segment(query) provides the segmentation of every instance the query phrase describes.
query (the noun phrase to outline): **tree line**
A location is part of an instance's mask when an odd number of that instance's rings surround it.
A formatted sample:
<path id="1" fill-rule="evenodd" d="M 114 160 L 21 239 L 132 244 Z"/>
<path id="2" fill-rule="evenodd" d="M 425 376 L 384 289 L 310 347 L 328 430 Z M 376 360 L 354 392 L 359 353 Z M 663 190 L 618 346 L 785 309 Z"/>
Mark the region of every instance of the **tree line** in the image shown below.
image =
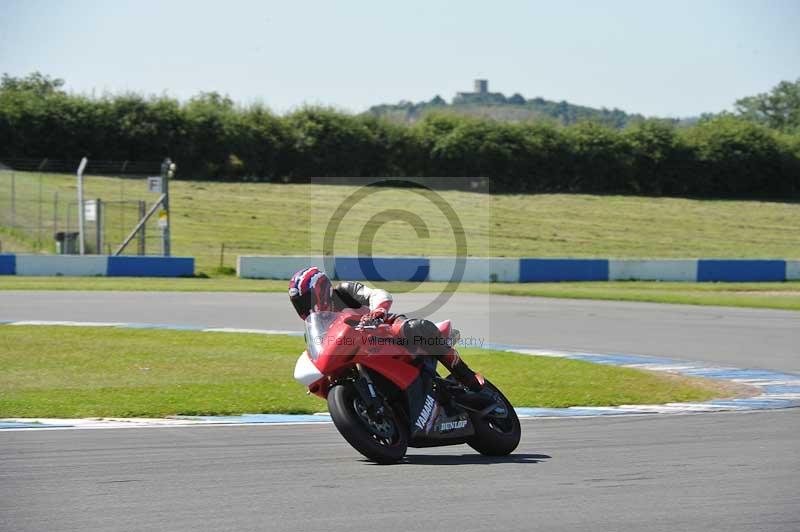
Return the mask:
<path id="1" fill-rule="evenodd" d="M 554 125 L 569 125 L 585 121 L 590 121 L 618 129 L 646 120 L 641 114 L 629 114 L 619 109 L 595 108 L 573 104 L 563 100 L 558 102 L 539 97 L 527 99 L 518 93 L 508 97 L 501 93 L 462 93 L 454 97 L 452 103 L 447 103 L 439 94 L 428 101 L 413 102 L 403 101 L 396 104 L 383 104 L 370 107 L 366 113 L 403 123 L 413 123 L 432 113 L 445 113 L 504 121 L 523 122 L 545 122 Z M 671 119 L 677 126 L 691 125 L 697 118 Z"/>
<path id="2" fill-rule="evenodd" d="M 178 179 L 303 182 L 312 177 L 341 176 L 478 176 L 491 178 L 493 191 L 504 193 L 567 192 L 710 196 L 757 196 L 786 197 L 800 195 L 800 128 L 792 124 L 797 112 L 780 108 L 776 115 L 757 99 L 742 101 L 739 113 L 705 118 L 692 128 L 677 128 L 671 121 L 645 120 L 620 130 L 589 121 L 563 127 L 545 123 L 508 123 L 470 117 L 432 113 L 410 126 L 367 115 L 353 115 L 326 108 L 304 108 L 280 117 L 259 104 L 240 108 L 230 98 L 214 93 L 203 93 L 185 103 L 165 96 L 146 97 L 136 94 L 109 95 L 97 98 L 63 92 L 63 81 L 36 73 L 21 79 L 4 75 L 0 87 L 0 163 L 4 158 L 43 157 L 77 160 L 86 154 L 89 158 L 138 161 L 159 160 L 168 155 L 179 164 Z"/>

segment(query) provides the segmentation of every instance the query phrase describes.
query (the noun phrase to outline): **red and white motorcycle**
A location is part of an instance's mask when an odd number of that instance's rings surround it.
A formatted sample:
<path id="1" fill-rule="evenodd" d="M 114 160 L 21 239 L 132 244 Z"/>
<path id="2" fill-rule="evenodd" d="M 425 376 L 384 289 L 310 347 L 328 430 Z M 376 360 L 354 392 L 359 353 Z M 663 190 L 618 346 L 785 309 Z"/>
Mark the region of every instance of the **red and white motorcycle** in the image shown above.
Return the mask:
<path id="1" fill-rule="evenodd" d="M 482 390 L 478 392 L 468 390 L 451 377 L 443 378 L 436 373 L 436 359 L 428 356 L 417 357 L 411 354 L 401 338 L 397 338 L 389 324 L 360 325 L 361 313 L 348 309 L 342 312 L 318 312 L 310 314 L 305 321 L 306 350 L 297 361 L 294 374 L 295 379 L 307 386 L 310 392 L 327 399 L 330 414 L 335 425 L 344 438 L 358 451 L 370 460 L 380 463 L 396 463 L 405 456 L 407 447 L 424 447 L 467 444 L 484 455 L 500 456 L 512 453 L 519 443 L 521 432 L 520 424 L 513 407 L 501 392 L 487 380 Z M 458 341 L 448 320 L 437 325 L 443 338 L 449 338 L 453 345 Z"/>

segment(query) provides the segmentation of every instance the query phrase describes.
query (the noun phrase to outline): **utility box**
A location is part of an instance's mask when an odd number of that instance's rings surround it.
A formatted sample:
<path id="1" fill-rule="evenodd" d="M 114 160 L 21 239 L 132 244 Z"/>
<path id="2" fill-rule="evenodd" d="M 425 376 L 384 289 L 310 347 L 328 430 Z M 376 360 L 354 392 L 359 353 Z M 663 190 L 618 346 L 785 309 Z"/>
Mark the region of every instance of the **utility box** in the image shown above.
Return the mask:
<path id="1" fill-rule="evenodd" d="M 56 246 L 56 254 L 63 255 L 70 255 L 78 253 L 78 246 L 79 232 L 56 232 L 54 235 Z"/>

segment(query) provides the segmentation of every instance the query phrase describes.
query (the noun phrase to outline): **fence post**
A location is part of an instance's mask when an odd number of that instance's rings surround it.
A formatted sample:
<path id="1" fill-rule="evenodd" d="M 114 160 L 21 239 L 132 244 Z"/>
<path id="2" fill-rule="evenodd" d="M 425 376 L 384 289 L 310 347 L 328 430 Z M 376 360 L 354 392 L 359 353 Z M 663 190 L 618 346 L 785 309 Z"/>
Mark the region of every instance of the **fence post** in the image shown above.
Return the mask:
<path id="1" fill-rule="evenodd" d="M 11 174 L 11 227 L 15 227 L 16 202 L 15 201 L 15 174 L 13 171 Z"/>
<path id="2" fill-rule="evenodd" d="M 38 217 L 37 238 L 37 242 L 36 249 L 38 250 L 42 249 L 42 225 L 43 221 L 42 218 L 42 178 L 43 178 L 42 174 L 39 174 L 38 189 Z"/>
<path id="3" fill-rule="evenodd" d="M 119 199 L 120 203 L 119 214 L 119 223 L 120 233 L 119 237 L 121 241 L 125 236 L 124 232 L 126 227 L 125 222 L 125 211 L 126 211 L 124 203 L 125 199 L 125 179 L 120 179 L 120 195 Z"/>
<path id="4" fill-rule="evenodd" d="M 142 256 L 146 254 L 146 224 L 143 224 L 140 230 L 138 242 L 138 255 Z M 146 212 L 146 202 L 143 200 L 139 200 L 139 217 L 140 221 L 145 216 Z"/>
<path id="5" fill-rule="evenodd" d="M 79 251 L 80 255 L 85 255 L 85 219 L 83 193 L 83 173 L 88 161 L 87 157 L 83 157 L 79 165 L 77 172 L 77 184 L 78 206 L 78 219 L 79 241 Z"/>
<path id="6" fill-rule="evenodd" d="M 95 199 L 96 211 L 96 247 L 95 254 L 102 254 L 104 225 L 103 220 L 103 208 L 102 201 L 99 197 Z"/>
<path id="7" fill-rule="evenodd" d="M 57 190 L 54 194 L 53 222 L 53 233 L 58 232 L 58 217 L 59 199 L 59 195 Z"/>
<path id="8" fill-rule="evenodd" d="M 171 236 L 170 219 L 171 217 L 169 199 L 169 180 L 174 174 L 176 166 L 170 158 L 166 158 L 162 164 L 161 169 L 163 201 L 162 202 L 163 211 L 166 217 L 162 229 L 162 255 L 167 256 L 171 256 Z"/>

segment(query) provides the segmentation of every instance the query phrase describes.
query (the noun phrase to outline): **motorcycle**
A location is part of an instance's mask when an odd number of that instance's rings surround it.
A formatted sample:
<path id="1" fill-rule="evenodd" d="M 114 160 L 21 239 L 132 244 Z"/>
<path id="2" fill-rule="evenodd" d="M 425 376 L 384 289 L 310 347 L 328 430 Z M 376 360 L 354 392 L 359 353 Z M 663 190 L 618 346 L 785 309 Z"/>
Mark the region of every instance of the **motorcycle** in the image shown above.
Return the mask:
<path id="1" fill-rule="evenodd" d="M 383 464 L 396 463 L 403 459 L 408 447 L 425 447 L 467 444 L 480 453 L 491 456 L 508 455 L 516 449 L 521 435 L 520 424 L 513 407 L 500 390 L 487 380 L 480 391 L 470 391 L 451 376 L 443 378 L 436 371 L 437 360 L 430 356 L 415 356 L 410 352 L 406 341 L 394 332 L 390 323 L 360 324 L 361 313 L 347 308 L 344 312 L 318 312 L 310 314 L 305 321 L 306 349 L 296 361 L 294 378 L 308 387 L 309 392 L 327 400 L 330 415 L 337 429 L 347 442 L 369 460 Z M 455 346 L 459 338 L 449 320 L 436 324 L 442 337 Z"/>

